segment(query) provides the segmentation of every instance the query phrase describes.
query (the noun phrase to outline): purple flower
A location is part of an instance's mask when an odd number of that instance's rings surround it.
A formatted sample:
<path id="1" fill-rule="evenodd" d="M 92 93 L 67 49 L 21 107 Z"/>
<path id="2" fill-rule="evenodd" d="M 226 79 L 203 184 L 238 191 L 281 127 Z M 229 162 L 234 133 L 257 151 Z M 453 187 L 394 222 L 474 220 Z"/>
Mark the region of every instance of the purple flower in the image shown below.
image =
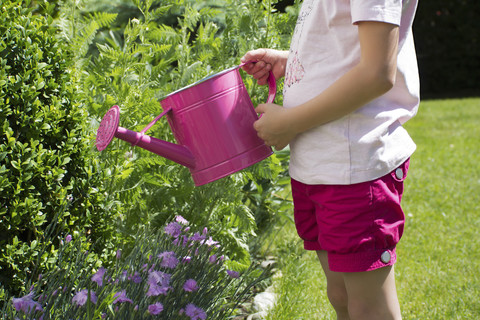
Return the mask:
<path id="1" fill-rule="evenodd" d="M 197 282 L 193 279 L 188 279 L 183 286 L 183 289 L 188 292 L 193 292 L 198 290 L 200 288 L 197 286 Z"/>
<path id="2" fill-rule="evenodd" d="M 44 293 L 40 295 L 38 299 L 39 304 L 40 303 L 43 303 L 44 302 L 46 298 L 46 294 Z"/>
<path id="3" fill-rule="evenodd" d="M 209 261 L 212 265 L 213 264 L 216 262 L 217 258 L 217 257 L 214 253 L 213 255 L 209 257 Z"/>
<path id="4" fill-rule="evenodd" d="M 167 291 L 173 288 L 170 287 L 168 286 L 163 286 L 156 284 L 149 284 L 149 288 L 146 294 L 148 297 L 161 295 L 165 295 L 169 292 Z"/>
<path id="5" fill-rule="evenodd" d="M 133 273 L 135 274 L 129 276 L 128 279 L 137 284 L 142 282 L 142 279 L 139 273 L 137 272 Z"/>
<path id="6" fill-rule="evenodd" d="M 116 258 L 117 260 L 121 258 L 121 254 L 122 252 L 119 248 L 116 253 Z"/>
<path id="7" fill-rule="evenodd" d="M 151 283 L 165 285 L 169 285 L 170 279 L 171 279 L 171 275 L 167 273 L 160 271 L 151 271 L 150 273 L 149 271 L 148 283 Z"/>
<path id="8" fill-rule="evenodd" d="M 97 283 L 98 286 L 101 287 L 103 286 L 103 280 L 106 270 L 105 268 L 101 267 L 98 270 L 91 278 L 92 281 Z"/>
<path id="9" fill-rule="evenodd" d="M 204 320 L 206 319 L 206 315 L 205 311 L 200 308 L 199 308 L 192 304 L 188 304 L 186 307 L 185 312 L 186 315 L 190 317 L 191 320 L 195 320 L 199 319 Z"/>
<path id="10" fill-rule="evenodd" d="M 170 222 L 172 223 L 167 224 L 164 229 L 165 233 L 175 238 L 178 238 L 180 235 L 182 231 L 182 227 L 179 223 L 175 222 Z"/>
<path id="11" fill-rule="evenodd" d="M 205 240 L 206 238 L 206 236 L 204 235 L 202 235 L 197 232 L 188 240 L 193 241 L 197 241 L 201 242 Z"/>
<path id="12" fill-rule="evenodd" d="M 72 240 L 72 235 L 68 234 L 65 239 L 65 242 L 68 243 Z"/>
<path id="13" fill-rule="evenodd" d="M 116 298 L 113 302 L 113 304 L 119 303 L 130 302 L 128 303 L 133 303 L 133 301 L 126 296 L 126 290 L 121 290 L 123 291 L 117 292 L 114 296 L 114 298 Z"/>
<path id="14" fill-rule="evenodd" d="M 214 241 L 213 241 L 212 237 L 209 237 L 209 239 L 203 242 L 206 244 L 206 245 L 210 247 L 210 246 L 214 246 L 214 245 L 218 247 L 217 244 L 220 242 Z"/>
<path id="15" fill-rule="evenodd" d="M 157 315 L 163 311 L 163 305 L 159 302 L 154 303 L 156 304 L 152 304 L 148 306 L 148 312 L 153 315 Z"/>
<path id="16" fill-rule="evenodd" d="M 177 222 L 184 225 L 187 225 L 189 222 L 181 216 L 179 215 L 175 217 L 176 222 Z"/>
<path id="17" fill-rule="evenodd" d="M 185 256 L 182 260 L 183 263 L 187 264 L 191 262 L 191 257 L 189 256 Z"/>
<path id="18" fill-rule="evenodd" d="M 239 278 L 239 272 L 234 271 L 230 270 L 227 270 L 227 274 L 232 278 Z"/>
<path id="19" fill-rule="evenodd" d="M 149 273 L 148 282 L 149 288 L 146 295 L 150 297 L 151 296 L 166 295 L 168 291 L 168 290 L 173 289 L 169 286 L 171 275 L 160 271 L 153 271 Z"/>
<path id="20" fill-rule="evenodd" d="M 14 307 L 17 311 L 22 311 L 27 314 L 28 314 L 35 311 L 43 311 L 43 309 L 39 303 L 33 300 L 34 293 L 33 291 L 28 294 L 20 298 L 12 298 L 12 302 Z"/>
<path id="21" fill-rule="evenodd" d="M 72 298 L 72 303 L 74 303 L 78 306 L 82 306 L 87 302 L 88 298 L 88 289 L 84 289 L 80 291 Z M 90 291 L 90 301 L 95 304 L 96 304 L 97 300 L 97 297 L 95 293 L 96 292 Z"/>
<path id="22" fill-rule="evenodd" d="M 185 247 L 186 247 L 186 246 L 188 243 L 189 239 L 188 237 L 184 235 L 184 236 L 181 237 L 176 239 L 174 239 L 176 240 L 172 243 L 176 245 L 180 244 L 178 242 L 180 241 L 178 241 L 180 238 L 183 239 L 182 246 Z"/>
<path id="23" fill-rule="evenodd" d="M 161 259 L 161 263 L 160 265 L 167 268 L 174 269 L 177 265 L 179 261 L 178 260 L 175 256 L 175 253 L 171 251 L 166 251 L 158 255 L 158 258 Z"/>

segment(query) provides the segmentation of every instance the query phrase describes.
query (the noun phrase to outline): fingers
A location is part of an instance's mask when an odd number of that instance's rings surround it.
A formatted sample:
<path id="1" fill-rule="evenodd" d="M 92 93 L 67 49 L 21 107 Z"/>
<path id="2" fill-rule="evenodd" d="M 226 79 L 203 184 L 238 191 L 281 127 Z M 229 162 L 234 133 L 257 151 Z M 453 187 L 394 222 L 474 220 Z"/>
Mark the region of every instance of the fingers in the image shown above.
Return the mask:
<path id="1" fill-rule="evenodd" d="M 242 63 L 253 61 L 258 61 L 253 63 L 248 63 L 241 68 L 246 71 L 246 72 L 254 77 L 257 81 L 259 85 L 263 85 L 267 84 L 269 74 L 272 69 L 272 64 L 268 63 L 263 60 L 267 53 L 267 49 L 258 49 L 247 52 L 241 59 Z"/>
<path id="2" fill-rule="evenodd" d="M 257 133 L 258 137 L 262 139 L 267 146 L 272 146 L 277 150 L 281 150 L 285 148 L 294 137 L 295 135 L 288 124 L 289 118 L 286 109 L 274 104 L 264 103 L 266 104 L 259 104 L 255 110 L 256 112 L 261 114 L 261 117 L 252 124 Z"/>
<path id="3" fill-rule="evenodd" d="M 269 74 L 272 68 L 271 64 L 266 64 L 262 61 L 257 62 L 259 63 L 255 63 L 255 67 L 257 67 L 256 65 L 260 64 L 262 65 L 258 66 L 258 71 L 257 71 L 251 75 L 256 79 L 258 84 L 261 85 L 266 85 L 268 81 Z"/>
<path id="4" fill-rule="evenodd" d="M 268 77 L 272 67 L 271 65 L 266 63 L 263 61 L 259 61 L 255 63 L 250 63 L 244 66 L 243 68 L 248 74 L 252 75 L 254 79 L 256 79 L 259 85 L 263 85 L 267 84 Z"/>

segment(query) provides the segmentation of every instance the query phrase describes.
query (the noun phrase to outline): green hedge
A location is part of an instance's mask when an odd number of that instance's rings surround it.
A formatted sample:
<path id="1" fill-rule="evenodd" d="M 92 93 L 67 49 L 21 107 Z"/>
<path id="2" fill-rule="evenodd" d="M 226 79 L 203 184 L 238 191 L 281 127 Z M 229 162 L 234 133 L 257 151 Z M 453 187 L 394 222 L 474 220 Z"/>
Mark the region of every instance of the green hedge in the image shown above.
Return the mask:
<path id="1" fill-rule="evenodd" d="M 45 17 L 32 15 L 28 7 L 29 1 L 0 1 L 0 36 L 0 230 L 0 284 L 13 293 L 18 292 L 27 276 L 32 276 L 35 268 L 48 263 L 46 251 L 55 252 L 58 243 L 52 242 L 55 234 L 79 231 L 90 235 L 93 240 L 111 238 L 114 214 L 106 210 L 101 177 L 91 154 L 93 141 L 87 134 L 88 125 L 86 114 L 74 103 L 75 94 L 68 71 L 70 55 L 62 43 L 57 40 L 56 31 Z M 56 226 L 50 230 L 50 235 L 46 235 L 46 227 L 52 223 Z"/>

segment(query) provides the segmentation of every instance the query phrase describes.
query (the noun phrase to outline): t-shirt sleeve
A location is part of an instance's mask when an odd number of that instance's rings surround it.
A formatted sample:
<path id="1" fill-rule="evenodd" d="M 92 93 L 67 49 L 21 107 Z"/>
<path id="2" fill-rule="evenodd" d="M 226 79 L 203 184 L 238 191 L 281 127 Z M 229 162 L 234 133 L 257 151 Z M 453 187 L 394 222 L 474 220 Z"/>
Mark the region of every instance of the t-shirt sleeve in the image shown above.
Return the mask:
<path id="1" fill-rule="evenodd" d="M 376 21 L 400 25 L 401 18 L 402 14 L 402 0 L 350 0 L 351 4 L 351 9 L 352 23 L 355 24 L 361 21 Z"/>

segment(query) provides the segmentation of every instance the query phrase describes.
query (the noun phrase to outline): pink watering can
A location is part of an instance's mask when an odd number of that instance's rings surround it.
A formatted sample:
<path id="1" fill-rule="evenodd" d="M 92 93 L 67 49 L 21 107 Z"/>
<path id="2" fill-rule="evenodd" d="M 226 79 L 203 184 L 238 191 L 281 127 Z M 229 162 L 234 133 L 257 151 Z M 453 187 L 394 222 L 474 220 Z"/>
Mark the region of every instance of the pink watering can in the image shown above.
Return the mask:
<path id="1" fill-rule="evenodd" d="M 164 111 L 139 133 L 119 127 L 119 106 L 113 106 L 104 116 L 97 131 L 96 146 L 99 151 L 104 150 L 114 137 L 118 138 L 150 151 L 187 167 L 190 171 L 196 186 L 207 184 L 248 167 L 268 157 L 273 153 L 271 148 L 265 145 L 253 128 L 253 124 L 258 118 L 239 71 L 242 64 L 213 75 L 191 85 L 176 91 L 161 99 L 160 103 Z M 149 136 L 144 133 L 150 128 L 165 114 L 178 145 Z M 274 76 L 271 72 L 268 80 L 269 88 L 269 93 L 267 104 L 273 102 L 276 94 L 276 84 Z"/>

